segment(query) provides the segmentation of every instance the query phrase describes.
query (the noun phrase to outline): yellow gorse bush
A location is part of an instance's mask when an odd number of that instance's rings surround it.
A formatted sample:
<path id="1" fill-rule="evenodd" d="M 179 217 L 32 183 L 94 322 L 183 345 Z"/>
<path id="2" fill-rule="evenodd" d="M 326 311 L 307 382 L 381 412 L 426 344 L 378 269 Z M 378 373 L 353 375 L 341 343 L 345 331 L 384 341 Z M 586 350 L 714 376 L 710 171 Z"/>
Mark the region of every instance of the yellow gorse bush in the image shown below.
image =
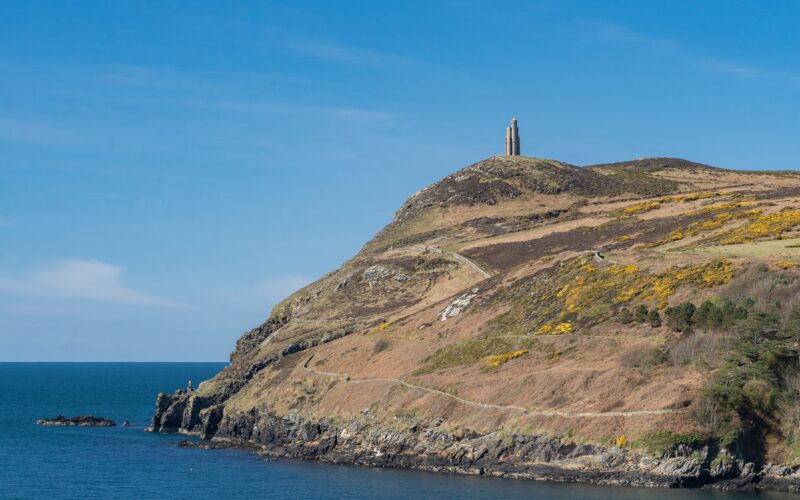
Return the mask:
<path id="1" fill-rule="evenodd" d="M 548 273 L 532 277 L 517 288 L 514 294 L 502 297 L 504 304 L 511 304 L 511 308 L 491 321 L 495 330 L 505 335 L 552 335 L 569 334 L 615 315 L 620 306 L 641 303 L 655 303 L 657 308 L 666 308 L 668 299 L 681 287 L 710 288 L 725 284 L 732 280 L 738 268 L 728 259 L 713 259 L 682 267 L 675 266 L 655 272 L 635 264 L 600 266 L 592 262 L 590 257 L 579 257 L 563 263 Z"/>
<path id="2" fill-rule="evenodd" d="M 667 243 L 698 235 L 703 235 L 721 228 L 729 222 L 741 219 L 758 217 L 761 213 L 760 209 L 752 209 L 721 213 L 714 216 L 712 219 L 694 222 L 684 228 L 675 230 L 662 240 L 652 244 L 646 245 L 652 247 L 659 246 Z M 694 215 L 727 209 L 746 207 L 750 205 L 746 203 L 728 203 L 730 204 L 715 205 L 698 210 L 688 215 Z"/>
<path id="3" fill-rule="evenodd" d="M 769 214 L 763 214 L 759 212 L 751 212 L 751 222 L 742 227 L 731 230 L 721 236 L 720 244 L 726 245 L 750 242 L 764 238 L 779 238 L 786 232 L 800 225 L 800 211 L 789 209 Z"/>
<path id="4" fill-rule="evenodd" d="M 800 266 L 800 263 L 792 262 L 782 261 L 780 262 L 776 262 L 775 265 L 780 268 L 786 270 L 796 267 Z"/>
<path id="5" fill-rule="evenodd" d="M 564 322 L 556 325 L 554 329 L 554 333 L 552 334 L 565 334 L 571 332 L 573 328 L 572 324 L 568 322 Z"/>
<path id="6" fill-rule="evenodd" d="M 515 351 L 497 355 L 492 355 L 482 358 L 482 363 L 487 367 L 491 368 L 495 368 L 499 367 L 507 362 L 511 360 L 522 356 L 528 353 L 528 350 L 519 350 Z"/>
<path id="7" fill-rule="evenodd" d="M 555 293 L 555 297 L 563 300 L 565 313 L 578 313 L 590 309 L 599 302 L 611 300 L 613 304 L 628 302 L 634 299 L 642 301 L 656 301 L 660 307 L 665 307 L 667 299 L 682 285 L 693 285 L 706 288 L 728 283 L 733 277 L 735 269 L 732 263 L 725 258 L 681 268 L 675 267 L 656 273 L 650 273 L 634 264 L 610 266 L 599 270 L 589 262 L 579 265 L 577 274 Z"/>
<path id="8" fill-rule="evenodd" d="M 712 212 L 717 211 L 733 209 L 738 208 L 745 208 L 754 205 L 750 202 L 757 200 L 755 197 L 747 197 L 739 200 L 741 201 L 724 203 L 706 206 L 692 212 L 692 214 L 699 214 Z"/>
<path id="9" fill-rule="evenodd" d="M 688 195 L 681 195 L 669 197 L 673 202 L 685 202 L 694 201 L 702 199 L 706 199 L 714 197 L 727 195 L 730 193 L 724 192 L 713 192 L 705 191 L 705 192 L 686 194 Z"/>
<path id="10" fill-rule="evenodd" d="M 387 329 L 391 324 L 390 322 L 385 322 L 381 324 L 377 327 L 378 332 L 379 331 L 383 331 Z"/>
<path id="11" fill-rule="evenodd" d="M 623 208 L 622 212 L 627 215 L 633 215 L 650 211 L 660 207 L 661 203 L 658 201 L 654 201 L 652 202 L 647 202 L 633 205 Z"/>
<path id="12" fill-rule="evenodd" d="M 662 205 L 671 203 L 695 201 L 701 199 L 705 199 L 729 194 L 722 192 L 702 192 L 683 195 L 670 196 L 651 201 L 631 205 L 622 209 L 622 213 L 626 215 L 634 215 L 651 211 L 657 209 Z"/>
<path id="13" fill-rule="evenodd" d="M 623 448 L 626 442 L 626 437 L 625 435 L 621 435 L 616 438 L 616 446 L 619 448 Z"/>
<path id="14" fill-rule="evenodd" d="M 573 325 L 568 322 L 561 322 L 563 323 L 554 324 L 548 323 L 539 328 L 536 332 L 537 335 L 560 335 L 570 333 L 573 329 Z"/>

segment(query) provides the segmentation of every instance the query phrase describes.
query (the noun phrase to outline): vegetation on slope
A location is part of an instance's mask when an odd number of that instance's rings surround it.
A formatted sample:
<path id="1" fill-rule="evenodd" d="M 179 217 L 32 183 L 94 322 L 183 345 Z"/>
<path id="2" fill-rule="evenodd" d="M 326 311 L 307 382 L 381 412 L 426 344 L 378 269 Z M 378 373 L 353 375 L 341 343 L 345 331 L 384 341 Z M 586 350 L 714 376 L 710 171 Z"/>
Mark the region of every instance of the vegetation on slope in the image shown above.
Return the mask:
<path id="1" fill-rule="evenodd" d="M 575 440 L 646 449 L 654 453 L 723 448 L 697 457 L 707 467 L 720 457 L 747 454 L 751 460 L 790 463 L 800 455 L 800 378 L 797 374 L 800 317 L 797 243 L 776 241 L 795 236 L 800 220 L 796 206 L 800 183 L 796 177 L 729 172 L 675 159 L 651 159 L 582 168 L 551 160 L 495 157 L 458 171 L 409 198 L 392 223 L 350 261 L 280 304 L 266 323 L 241 337 L 229 369 L 197 392 L 216 406 L 229 400 L 224 412 L 293 411 L 314 419 L 334 411 L 339 419 L 361 418 L 364 409 L 446 421 L 449 429 L 467 434 L 477 429 L 567 436 Z M 473 300 L 453 315 L 440 313 L 467 289 Z M 579 424 L 535 417 L 539 414 L 586 413 Z M 603 416 L 646 409 L 639 417 L 620 420 Z"/>

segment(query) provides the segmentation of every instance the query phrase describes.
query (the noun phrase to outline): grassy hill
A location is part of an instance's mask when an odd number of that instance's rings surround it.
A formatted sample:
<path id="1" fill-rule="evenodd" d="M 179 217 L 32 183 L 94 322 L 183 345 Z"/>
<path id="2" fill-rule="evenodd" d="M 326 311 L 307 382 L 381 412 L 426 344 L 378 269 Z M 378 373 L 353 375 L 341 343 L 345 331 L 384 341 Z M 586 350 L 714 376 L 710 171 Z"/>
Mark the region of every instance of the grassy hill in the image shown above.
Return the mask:
<path id="1" fill-rule="evenodd" d="M 666 486 L 712 484 L 722 487 L 750 485 L 796 489 L 800 479 L 793 467 L 800 463 L 800 376 L 800 175 L 793 172 L 730 171 L 677 159 L 655 158 L 580 168 L 553 160 L 496 156 L 467 167 L 412 195 L 385 228 L 342 267 L 282 301 L 263 325 L 241 336 L 229 367 L 192 393 L 160 394 L 151 429 L 187 432 L 214 439 L 255 444 L 270 453 L 327 461 L 536 478 Z"/>

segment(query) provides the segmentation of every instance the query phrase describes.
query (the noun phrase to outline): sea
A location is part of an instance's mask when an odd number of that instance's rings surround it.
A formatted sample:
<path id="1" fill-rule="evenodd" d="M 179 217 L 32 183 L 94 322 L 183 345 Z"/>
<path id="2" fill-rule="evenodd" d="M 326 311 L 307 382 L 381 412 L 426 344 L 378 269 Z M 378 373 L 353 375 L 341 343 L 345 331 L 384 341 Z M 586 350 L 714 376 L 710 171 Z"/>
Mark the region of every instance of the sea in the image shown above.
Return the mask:
<path id="1" fill-rule="evenodd" d="M 272 461 L 243 450 L 184 448 L 176 446 L 186 436 L 145 433 L 158 391 L 171 392 L 192 380 L 194 385 L 213 376 L 226 365 L 222 363 L 0 363 L 0 498 L 219 499 L 235 498 L 294 499 L 625 499 L 705 499 L 796 498 L 780 493 L 729 493 L 695 490 L 662 490 L 553 483 L 401 470 L 331 465 L 286 459 Z M 35 425 L 36 419 L 53 417 L 59 414 L 69 416 L 89 414 L 121 421 L 130 420 L 132 427 L 94 428 L 47 427 Z"/>

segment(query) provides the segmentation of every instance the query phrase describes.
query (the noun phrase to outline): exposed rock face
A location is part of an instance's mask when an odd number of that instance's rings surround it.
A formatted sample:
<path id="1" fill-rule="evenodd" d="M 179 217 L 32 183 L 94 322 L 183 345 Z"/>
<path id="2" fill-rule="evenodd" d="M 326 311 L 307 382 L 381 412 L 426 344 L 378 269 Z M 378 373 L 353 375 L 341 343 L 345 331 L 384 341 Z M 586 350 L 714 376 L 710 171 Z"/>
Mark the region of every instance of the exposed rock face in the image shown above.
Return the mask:
<path id="1" fill-rule="evenodd" d="M 654 487 L 697 487 L 708 485 L 720 489 L 750 489 L 758 486 L 800 492 L 800 474 L 792 468 L 769 465 L 757 472 L 752 464 L 732 456 L 726 468 L 710 461 L 711 454 L 706 446 L 695 449 L 684 447 L 657 457 L 642 455 L 623 448 L 576 443 L 570 440 L 543 436 L 505 435 L 499 433 L 481 434 L 469 432 L 452 433 L 442 429 L 438 420 L 415 424 L 404 430 L 386 430 L 368 419 L 336 425 L 332 420 L 308 421 L 296 414 L 280 416 L 267 411 L 256 411 L 223 417 L 220 406 L 215 406 L 178 430 L 184 433 L 214 438 L 215 444 L 207 445 L 187 443 L 181 446 L 217 447 L 224 443 L 239 447 L 254 446 L 254 450 L 274 456 L 321 461 L 326 463 L 398 468 L 527 479 Z M 191 412 L 187 404 L 185 416 Z"/>
<path id="2" fill-rule="evenodd" d="M 59 415 L 52 419 L 40 419 L 35 422 L 39 425 L 48 426 L 70 426 L 93 427 L 112 427 L 117 425 L 115 421 L 104 418 L 92 416 L 77 416 L 68 418 L 61 415 Z"/>
<path id="3" fill-rule="evenodd" d="M 782 347 L 763 359 L 729 357 L 737 332 L 697 326 L 691 334 L 671 328 L 666 310 L 687 301 L 707 308 L 731 299 L 759 305 L 765 317 L 786 318 L 788 310 L 769 310 L 800 291 L 800 269 L 795 252 L 800 242 L 800 175 L 726 171 L 681 160 L 658 158 L 581 168 L 556 161 L 513 156 L 491 158 L 462 169 L 410 197 L 390 223 L 349 261 L 278 304 L 265 322 L 239 338 L 228 367 L 195 390 L 158 395 L 149 431 L 184 433 L 232 446 L 248 446 L 275 455 L 331 462 L 540 479 L 668 487 L 712 485 L 724 489 L 765 487 L 797 490 L 800 478 L 788 458 L 786 424 L 780 409 L 765 415 L 767 404 L 743 410 L 702 405 L 706 386 L 730 358 L 788 369 L 753 382 L 754 390 L 794 374 L 800 337 L 774 324 Z M 766 245 L 755 253 L 722 259 L 712 250 L 727 240 Z M 632 320 L 641 308 L 664 319 L 664 324 Z M 741 426 L 722 433 L 719 422 Z"/>
<path id="4" fill-rule="evenodd" d="M 440 321 L 445 321 L 448 319 L 456 316 L 469 307 L 473 299 L 477 296 L 479 289 L 474 287 L 470 292 L 460 296 L 452 302 L 440 313 L 439 317 Z"/>

